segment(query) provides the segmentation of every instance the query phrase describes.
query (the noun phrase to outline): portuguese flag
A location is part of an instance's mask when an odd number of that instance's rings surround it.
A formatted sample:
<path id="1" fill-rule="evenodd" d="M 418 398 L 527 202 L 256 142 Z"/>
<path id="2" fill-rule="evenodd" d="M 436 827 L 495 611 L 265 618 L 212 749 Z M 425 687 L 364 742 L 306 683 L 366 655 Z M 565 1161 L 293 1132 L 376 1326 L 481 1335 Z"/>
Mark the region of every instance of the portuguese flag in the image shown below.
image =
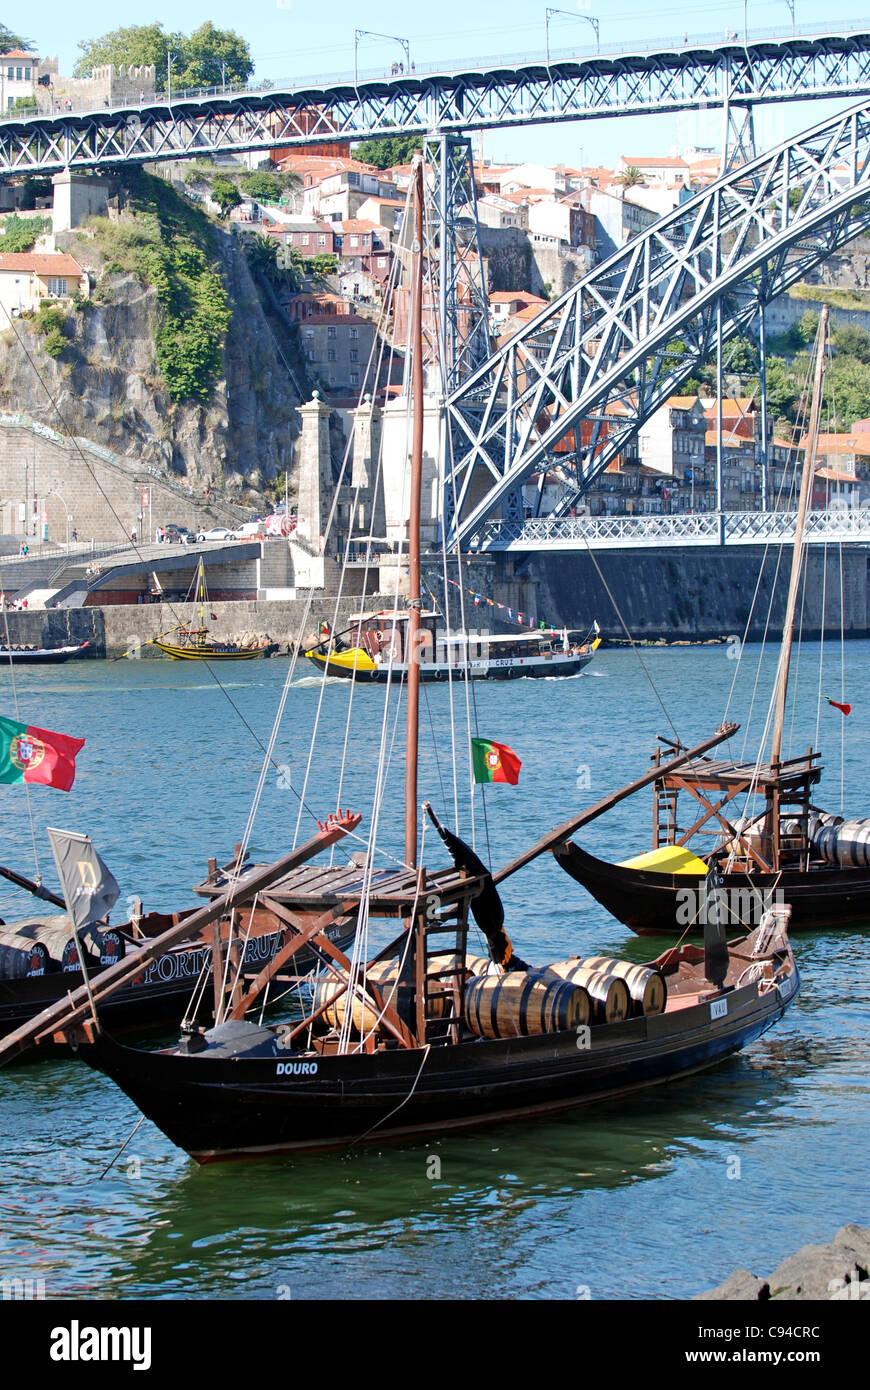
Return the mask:
<path id="1" fill-rule="evenodd" d="M 0 716 L 0 783 L 32 783 L 48 785 L 66 791 L 71 789 L 75 776 L 75 757 L 86 741 L 24 724 Z"/>
<path id="2" fill-rule="evenodd" d="M 521 761 L 512 749 L 502 743 L 473 737 L 471 741 L 474 778 L 477 783 L 497 782 L 514 785 L 518 783 Z"/>

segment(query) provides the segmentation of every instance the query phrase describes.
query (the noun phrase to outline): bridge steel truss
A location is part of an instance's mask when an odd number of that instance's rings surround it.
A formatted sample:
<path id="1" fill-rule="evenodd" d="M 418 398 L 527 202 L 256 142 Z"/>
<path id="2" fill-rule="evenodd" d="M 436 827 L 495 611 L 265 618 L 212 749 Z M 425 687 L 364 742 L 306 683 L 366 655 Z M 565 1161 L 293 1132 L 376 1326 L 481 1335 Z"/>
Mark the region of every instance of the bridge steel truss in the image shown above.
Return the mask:
<path id="1" fill-rule="evenodd" d="M 445 467 L 445 517 L 450 517 L 449 542 L 485 546 L 487 518 L 520 519 L 517 503 L 522 483 L 541 467 L 560 462 L 569 482 L 556 514 L 563 515 L 636 434 L 639 428 L 718 345 L 746 329 L 763 306 L 870 225 L 870 103 L 865 102 L 821 123 L 731 173 L 660 220 L 574 284 L 451 394 L 446 403 L 451 456 Z M 566 452 L 553 454 L 561 440 Z"/>
<path id="2" fill-rule="evenodd" d="M 832 33 L 701 44 L 654 53 L 599 55 L 457 72 L 410 74 L 391 79 L 187 99 L 139 107 L 0 120 L 0 176 L 109 168 L 121 164 L 171 160 L 398 133 L 461 133 L 478 129 L 716 107 L 743 107 L 785 101 L 870 94 L 870 32 Z"/>

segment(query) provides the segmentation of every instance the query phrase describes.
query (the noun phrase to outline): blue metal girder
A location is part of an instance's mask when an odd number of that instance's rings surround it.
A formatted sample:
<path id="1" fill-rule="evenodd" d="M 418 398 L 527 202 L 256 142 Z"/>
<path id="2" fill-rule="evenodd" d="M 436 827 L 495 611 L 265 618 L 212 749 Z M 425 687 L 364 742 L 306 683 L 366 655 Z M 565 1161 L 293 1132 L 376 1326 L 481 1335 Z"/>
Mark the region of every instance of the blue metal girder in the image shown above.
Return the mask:
<path id="1" fill-rule="evenodd" d="M 449 500 L 444 512 L 453 518 L 448 542 L 468 543 L 488 518 L 502 513 L 506 501 L 535 470 L 553 460 L 553 448 L 573 429 L 570 463 L 574 484 L 560 510 L 568 509 L 675 389 L 703 363 L 711 348 L 721 305 L 723 341 L 744 330 L 759 309 L 870 225 L 870 205 L 857 200 L 870 192 L 870 103 L 865 102 L 823 122 L 728 175 L 663 218 L 567 290 L 452 393 L 447 403 L 453 475 L 444 478 Z M 593 439 L 584 447 L 577 437 L 582 421 L 593 421 Z"/>
<path id="2" fill-rule="evenodd" d="M 0 120 L 0 177 L 18 173 L 100 168 L 156 160 L 170 160 L 397 133 L 464 132 L 473 129 L 664 112 L 735 103 L 751 104 L 870 94 L 870 31 L 757 39 L 651 53 L 606 55 L 452 72 L 407 75 L 393 79 L 189 99 L 140 107 Z"/>

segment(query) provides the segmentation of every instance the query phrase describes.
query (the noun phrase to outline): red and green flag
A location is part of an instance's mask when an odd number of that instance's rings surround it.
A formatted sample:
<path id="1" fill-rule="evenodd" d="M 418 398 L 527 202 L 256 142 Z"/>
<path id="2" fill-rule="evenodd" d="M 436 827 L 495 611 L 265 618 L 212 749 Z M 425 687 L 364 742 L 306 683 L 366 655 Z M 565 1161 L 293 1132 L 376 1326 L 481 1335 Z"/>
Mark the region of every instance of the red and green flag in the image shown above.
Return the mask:
<path id="1" fill-rule="evenodd" d="M 0 716 L 0 783 L 16 783 L 43 784 L 67 791 L 71 789 L 75 776 L 75 757 L 84 745 L 85 740 L 27 725 Z"/>
<path id="2" fill-rule="evenodd" d="M 852 710 L 851 704 L 838 702 L 826 696 L 825 698 L 828 704 L 833 707 L 838 709 L 844 716 L 848 716 Z"/>
<path id="3" fill-rule="evenodd" d="M 522 764 L 520 759 L 510 747 L 498 742 L 473 737 L 471 741 L 474 778 L 477 783 L 495 782 L 517 785 Z"/>

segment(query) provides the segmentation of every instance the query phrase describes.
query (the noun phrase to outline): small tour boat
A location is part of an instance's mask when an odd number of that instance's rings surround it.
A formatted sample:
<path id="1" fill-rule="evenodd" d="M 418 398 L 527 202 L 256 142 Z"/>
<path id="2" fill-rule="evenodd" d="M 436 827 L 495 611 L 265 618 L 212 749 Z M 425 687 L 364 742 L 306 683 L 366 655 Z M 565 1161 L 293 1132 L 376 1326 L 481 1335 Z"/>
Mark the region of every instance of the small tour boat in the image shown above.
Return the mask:
<path id="1" fill-rule="evenodd" d="M 18 644 L 10 646 L 0 646 L 0 664 L 11 662 L 15 664 L 59 664 L 80 656 L 91 646 L 89 640 L 79 644 L 48 648 L 41 648 L 31 645 Z"/>
<path id="2" fill-rule="evenodd" d="M 549 629 L 511 634 L 446 634 L 438 625 L 442 616 L 432 610 L 420 614 L 418 645 L 420 680 L 430 682 L 461 678 L 501 680 L 528 677 L 575 676 L 588 665 L 601 642 L 597 625 L 578 641 L 578 634 Z M 326 674 L 366 683 L 385 683 L 407 672 L 409 614 L 380 611 L 353 616 L 350 626 L 339 634 L 324 633 L 320 641 L 306 650 L 305 657 Z"/>

